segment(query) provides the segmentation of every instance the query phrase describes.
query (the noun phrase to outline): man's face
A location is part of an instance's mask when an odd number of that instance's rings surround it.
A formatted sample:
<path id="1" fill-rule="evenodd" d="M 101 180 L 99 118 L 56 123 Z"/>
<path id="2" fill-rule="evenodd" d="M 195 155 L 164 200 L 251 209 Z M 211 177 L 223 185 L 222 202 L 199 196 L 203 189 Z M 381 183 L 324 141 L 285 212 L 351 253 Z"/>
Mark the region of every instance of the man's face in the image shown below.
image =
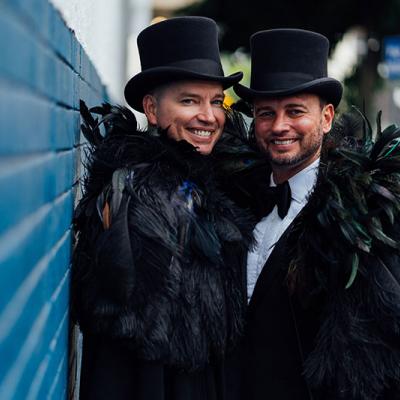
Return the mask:
<path id="1" fill-rule="evenodd" d="M 213 82 L 203 81 L 187 81 L 170 84 L 156 92 L 154 95 L 146 95 L 143 100 L 143 105 L 145 113 L 150 124 L 155 125 L 163 129 L 168 129 L 168 136 L 178 141 L 184 140 L 190 143 L 197 148 L 200 153 L 205 154 L 209 154 L 222 133 L 225 121 L 225 113 L 223 108 L 224 94 L 221 84 Z"/>
<path id="2" fill-rule="evenodd" d="M 256 99 L 254 103 L 255 132 L 257 142 L 260 148 L 267 156 L 271 164 L 273 172 L 285 171 L 286 180 L 309 165 L 319 157 L 324 135 L 330 131 L 335 110 L 331 104 L 321 106 L 319 97 L 313 94 L 299 94 L 291 96 L 278 98 Z"/>

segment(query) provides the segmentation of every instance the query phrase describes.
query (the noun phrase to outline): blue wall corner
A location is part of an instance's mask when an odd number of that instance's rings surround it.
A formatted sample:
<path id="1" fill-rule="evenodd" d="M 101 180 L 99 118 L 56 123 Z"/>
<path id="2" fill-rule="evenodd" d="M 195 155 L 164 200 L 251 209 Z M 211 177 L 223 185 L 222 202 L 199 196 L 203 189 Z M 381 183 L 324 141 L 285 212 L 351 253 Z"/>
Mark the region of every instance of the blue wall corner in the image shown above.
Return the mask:
<path id="1" fill-rule="evenodd" d="M 0 400 L 64 399 L 68 398 L 68 353 L 70 265 L 72 241 L 71 223 L 77 185 L 80 175 L 80 133 L 79 100 L 83 99 L 90 105 L 98 104 L 106 99 L 106 91 L 86 53 L 72 32 L 48 0 L 7 0 L 0 3 L 0 167 L 0 337 Z"/>

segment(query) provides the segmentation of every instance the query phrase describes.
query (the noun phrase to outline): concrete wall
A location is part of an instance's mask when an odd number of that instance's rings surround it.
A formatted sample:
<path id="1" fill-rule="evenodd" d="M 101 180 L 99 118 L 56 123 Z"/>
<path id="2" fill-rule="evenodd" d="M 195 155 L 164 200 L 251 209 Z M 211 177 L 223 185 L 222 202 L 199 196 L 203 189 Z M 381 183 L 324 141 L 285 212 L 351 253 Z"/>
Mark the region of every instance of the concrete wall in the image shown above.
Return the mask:
<path id="1" fill-rule="evenodd" d="M 68 26 L 74 30 L 77 38 L 96 68 L 102 81 L 106 86 L 110 101 L 126 105 L 123 93 L 126 82 L 134 75 L 141 71 L 139 56 L 136 43 L 137 35 L 150 23 L 153 13 L 152 0 L 50 0 L 64 17 Z M 134 111 L 141 126 L 146 126 L 147 122 L 143 114 Z"/>
<path id="2" fill-rule="evenodd" d="M 67 28 L 60 15 L 47 0 L 5 0 L 0 3 L 0 240 L 0 399 L 63 399 L 67 397 L 68 359 L 70 254 L 72 238 L 71 221 L 79 167 L 80 134 L 78 104 L 81 97 L 91 105 L 97 104 L 105 98 L 105 90 L 91 62 L 72 31 Z"/>
<path id="3" fill-rule="evenodd" d="M 61 13 L 69 27 L 73 29 L 78 40 L 87 53 L 90 59 L 95 66 L 103 83 L 104 83 L 111 100 L 119 103 L 123 103 L 123 90 L 126 79 L 126 47 L 128 32 L 128 25 L 129 15 L 128 0 L 50 0 Z"/>

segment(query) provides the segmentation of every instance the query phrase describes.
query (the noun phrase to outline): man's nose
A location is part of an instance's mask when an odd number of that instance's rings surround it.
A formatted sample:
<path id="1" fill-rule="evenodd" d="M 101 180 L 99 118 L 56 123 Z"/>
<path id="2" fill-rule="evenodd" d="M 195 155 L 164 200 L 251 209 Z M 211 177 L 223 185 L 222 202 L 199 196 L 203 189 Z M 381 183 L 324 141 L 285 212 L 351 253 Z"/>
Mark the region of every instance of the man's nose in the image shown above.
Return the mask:
<path id="1" fill-rule="evenodd" d="M 200 111 L 199 109 L 198 118 L 201 122 L 212 123 L 216 121 L 216 119 L 212 105 L 202 105 Z"/>
<path id="2" fill-rule="evenodd" d="M 288 120 L 286 115 L 284 114 L 286 113 L 277 113 L 274 120 L 273 119 L 272 130 L 273 132 L 277 132 L 278 133 L 287 131 L 289 128 Z"/>

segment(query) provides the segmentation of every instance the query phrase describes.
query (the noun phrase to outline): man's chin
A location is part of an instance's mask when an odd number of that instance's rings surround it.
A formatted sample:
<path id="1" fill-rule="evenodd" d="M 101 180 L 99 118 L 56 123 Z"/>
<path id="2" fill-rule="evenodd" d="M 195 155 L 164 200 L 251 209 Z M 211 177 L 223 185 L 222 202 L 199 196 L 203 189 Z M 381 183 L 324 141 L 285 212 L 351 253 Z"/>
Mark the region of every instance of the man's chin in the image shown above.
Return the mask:
<path id="1" fill-rule="evenodd" d="M 295 166 L 299 164 L 303 161 L 300 157 L 273 157 L 267 154 L 267 158 L 271 165 L 274 166 L 283 168 L 287 167 L 288 168 Z"/>
<path id="2" fill-rule="evenodd" d="M 217 140 L 212 140 L 207 143 L 199 143 L 198 141 L 196 142 L 193 141 L 192 144 L 195 148 L 196 146 L 197 151 L 204 155 L 208 155 L 208 154 L 212 153 L 213 150 L 217 142 Z"/>
<path id="3" fill-rule="evenodd" d="M 212 147 L 208 146 L 207 147 L 201 146 L 197 146 L 196 148 L 199 153 L 203 155 L 207 155 L 211 154 L 211 153 L 213 149 L 213 145 Z"/>
<path id="4" fill-rule="evenodd" d="M 296 157 L 280 157 L 268 158 L 269 162 L 271 166 L 272 170 L 279 171 L 277 170 L 284 171 L 295 171 L 296 173 L 307 167 L 309 165 L 318 158 L 318 154 L 313 153 L 311 154 L 301 154 Z"/>

